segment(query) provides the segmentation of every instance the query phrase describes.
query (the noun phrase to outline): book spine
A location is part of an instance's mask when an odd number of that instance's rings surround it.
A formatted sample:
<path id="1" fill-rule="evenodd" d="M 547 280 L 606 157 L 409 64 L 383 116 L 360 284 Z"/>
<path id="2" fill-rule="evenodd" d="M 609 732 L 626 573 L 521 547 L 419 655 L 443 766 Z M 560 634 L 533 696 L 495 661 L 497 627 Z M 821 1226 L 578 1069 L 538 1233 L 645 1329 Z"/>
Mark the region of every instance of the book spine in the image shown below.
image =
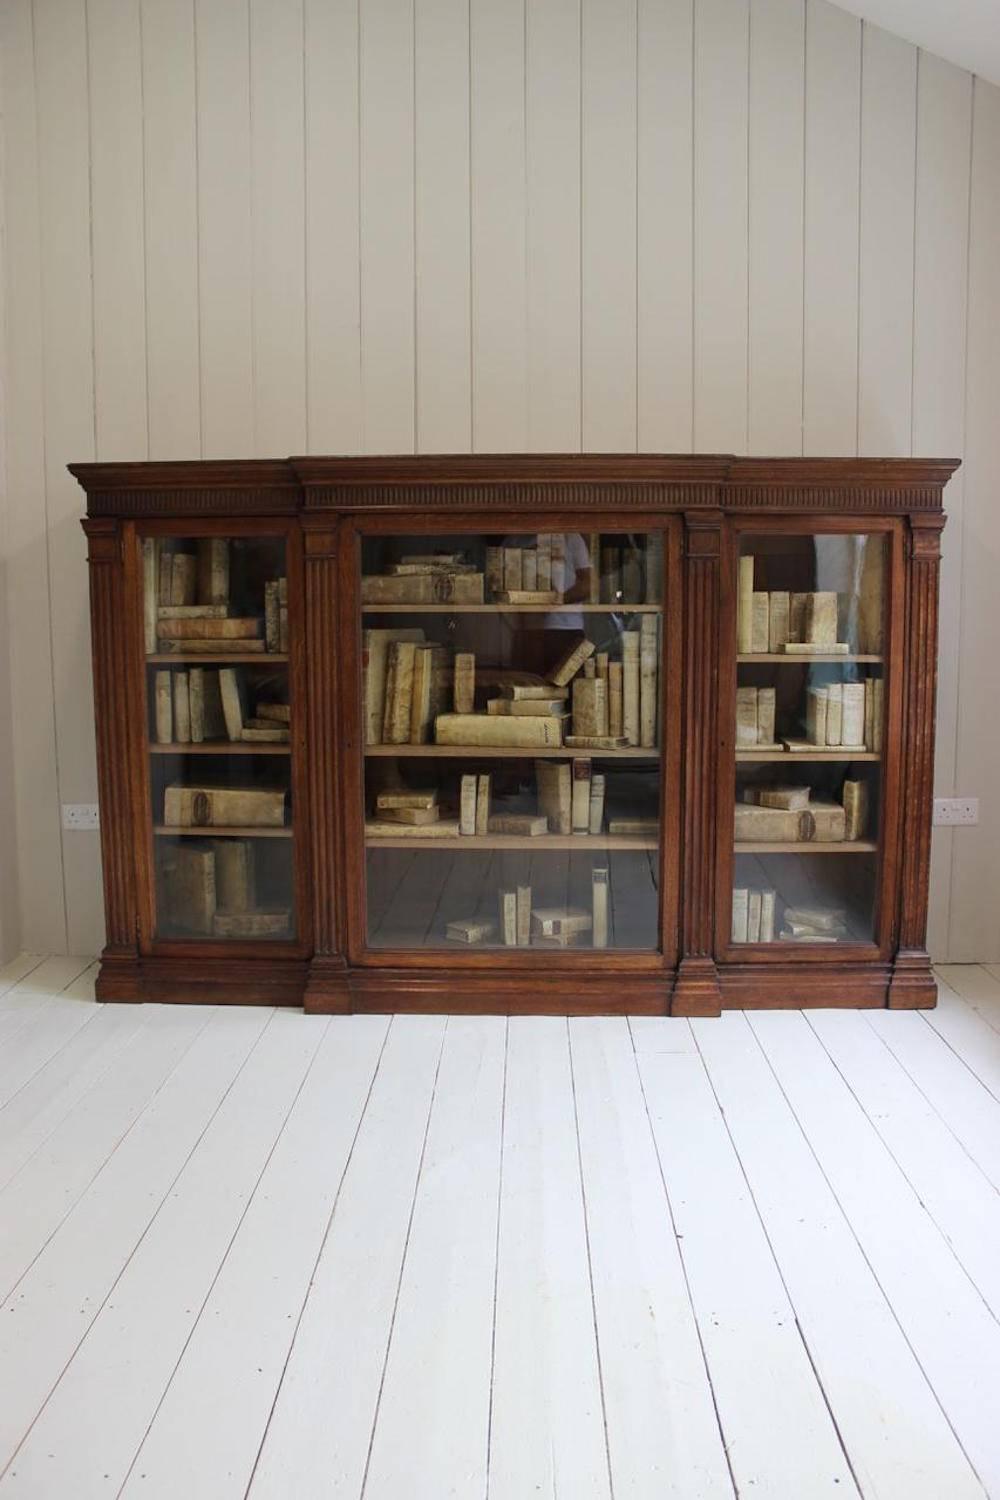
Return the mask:
<path id="1" fill-rule="evenodd" d="M 504 590 L 520 590 L 523 586 L 522 553 L 520 547 L 504 547 Z"/>
<path id="2" fill-rule="evenodd" d="M 602 773 L 594 773 L 591 778 L 588 832 L 592 835 L 600 835 L 602 831 L 604 814 L 606 779 Z"/>
<path id="3" fill-rule="evenodd" d="M 752 634 L 751 653 L 756 654 L 767 653 L 769 646 L 770 620 L 770 611 L 769 596 L 767 592 L 755 591 L 752 595 Z"/>
<path id="4" fill-rule="evenodd" d="M 761 892 L 757 889 L 750 889 L 748 898 L 747 921 L 747 942 L 754 943 L 759 942 L 760 932 L 761 910 Z"/>
<path id="5" fill-rule="evenodd" d="M 504 946 L 517 946 L 517 891 L 513 890 L 500 890 L 499 897 L 500 932 Z"/>
<path id="6" fill-rule="evenodd" d="M 843 683 L 842 694 L 842 743 L 848 745 L 860 745 L 865 743 L 865 684 L 861 682 Z"/>
<path id="7" fill-rule="evenodd" d="M 538 593 L 537 574 L 537 563 L 538 559 L 537 548 L 525 548 L 522 554 L 522 592 L 530 593 Z M 549 602 L 544 599 L 537 601 L 530 599 L 525 599 L 520 602 Z"/>
<path id="8" fill-rule="evenodd" d="M 412 708 L 414 670 L 416 647 L 414 642 L 395 641 L 390 644 L 383 733 L 384 743 L 401 744 L 409 743 Z"/>
<path id="9" fill-rule="evenodd" d="M 239 650 L 242 640 L 259 638 L 260 624 L 256 618 L 206 618 L 186 616 L 177 618 L 160 618 L 157 628 L 158 639 L 202 639 L 238 642 L 232 649 Z"/>
<path id="10" fill-rule="evenodd" d="M 189 706 L 191 739 L 192 743 L 202 743 L 205 738 L 205 669 L 193 666 L 189 672 Z"/>
<path id="11" fill-rule="evenodd" d="M 485 588 L 488 599 L 495 601 L 504 589 L 504 548 L 497 546 L 487 546 L 485 554 Z"/>
<path id="12" fill-rule="evenodd" d="M 752 555 L 744 555 L 739 558 L 737 617 L 738 653 L 747 654 L 753 650 L 753 601 L 754 559 Z"/>
<path id="13" fill-rule="evenodd" d="M 623 734 L 630 746 L 638 746 L 640 742 L 640 632 L 630 630 L 622 633 L 621 640 L 623 679 Z"/>
<path id="14" fill-rule="evenodd" d="M 233 668 L 222 668 L 219 672 L 219 685 L 227 736 L 233 742 L 241 740 L 244 720 L 241 684 L 237 670 Z"/>
<path id="15" fill-rule="evenodd" d="M 539 814 L 546 817 L 549 832 L 563 836 L 571 834 L 572 828 L 571 805 L 572 796 L 571 783 L 571 767 L 569 762 L 552 762 L 539 760 L 535 762 L 535 769 Z"/>
<path id="16" fill-rule="evenodd" d="M 520 886 L 516 887 L 516 929 L 517 945 L 527 947 L 530 943 L 530 926 L 532 895 L 531 886 Z"/>
<path id="17" fill-rule="evenodd" d="M 608 681 L 609 735 L 614 738 L 623 738 L 623 667 L 621 662 L 608 662 Z"/>
<path id="18" fill-rule="evenodd" d="M 732 943 L 743 943 L 747 941 L 747 933 L 749 890 L 743 887 L 735 887 L 732 893 L 732 908 L 731 939 Z"/>
<path id="19" fill-rule="evenodd" d="M 535 717 L 443 714 L 435 719 L 435 739 L 438 744 L 468 747 L 479 746 L 542 748 L 560 748 L 562 744 L 563 722 L 561 718 L 540 716 Z"/>
<path id="20" fill-rule="evenodd" d="M 791 643 L 800 643 L 804 641 L 805 619 L 805 613 L 808 596 L 806 592 L 791 592 L 789 598 L 789 624 L 787 641 Z"/>
<path id="21" fill-rule="evenodd" d="M 196 603 L 197 577 L 197 557 L 193 554 L 177 552 L 173 556 L 173 565 L 171 575 L 171 596 L 168 602 L 174 605 L 190 605 Z"/>
<path id="22" fill-rule="evenodd" d="M 155 731 L 157 744 L 170 744 L 173 739 L 173 717 L 171 671 L 167 670 L 155 672 Z"/>
<path id="23" fill-rule="evenodd" d="M 191 721 L 189 687 L 189 675 L 185 670 L 173 673 L 173 712 L 175 741 L 179 743 L 191 743 Z"/>
<path id="24" fill-rule="evenodd" d="M 558 687 L 566 687 L 584 664 L 595 652 L 595 644 L 579 635 L 551 672 L 548 680 Z"/>
<path id="25" fill-rule="evenodd" d="M 640 633 L 640 745 L 644 748 L 654 747 L 657 739 L 657 713 L 658 621 L 655 615 L 647 615 L 641 619 Z"/>
<path id="26" fill-rule="evenodd" d="M 607 686 L 603 679 L 578 676 L 573 683 L 572 710 L 573 735 L 596 736 L 607 734 Z"/>
<path id="27" fill-rule="evenodd" d="M 823 687 L 807 689 L 807 739 L 814 745 L 825 746 L 827 742 L 827 689 Z"/>
<path id="28" fill-rule="evenodd" d="M 761 892 L 761 904 L 759 941 L 769 943 L 774 941 L 776 892 L 772 889 L 766 889 Z"/>
<path id="29" fill-rule="evenodd" d="M 454 713 L 470 715 L 474 713 L 475 691 L 475 655 L 471 652 L 456 652 L 454 660 Z"/>
<path id="30" fill-rule="evenodd" d="M 477 779 L 475 810 L 475 834 L 481 837 L 486 836 L 488 831 L 491 796 L 491 775 L 487 773 L 480 773 Z"/>
<path id="31" fill-rule="evenodd" d="M 748 748 L 758 744 L 758 691 L 755 687 L 741 686 L 736 689 L 736 746 Z"/>
<path id="32" fill-rule="evenodd" d="M 575 758 L 572 764 L 572 787 L 571 822 L 573 835 L 585 835 L 589 833 L 591 784 L 592 776 L 592 762 L 585 758 Z"/>
<path id="33" fill-rule="evenodd" d="M 145 537 L 142 543 L 143 576 L 144 628 L 145 648 L 146 654 L 155 654 L 157 647 L 157 635 L 159 600 L 158 559 L 159 543 L 157 538 Z"/>
<path id="34" fill-rule="evenodd" d="M 774 653 L 781 652 L 789 638 L 790 594 L 786 591 L 772 591 L 769 596 L 769 652 Z"/>
<path id="35" fill-rule="evenodd" d="M 838 608 L 838 597 L 835 592 L 821 591 L 807 594 L 806 599 L 804 629 L 804 641 L 816 645 L 833 645 L 837 644 Z"/>
<path id="36" fill-rule="evenodd" d="M 219 908 L 230 913 L 247 912 L 255 906 L 254 875 L 254 854 L 252 841 L 239 839 L 217 839 L 212 844 L 214 852 L 217 901 Z"/>
<path id="37" fill-rule="evenodd" d="M 830 746 L 839 746 L 843 741 L 842 729 L 843 715 L 843 687 L 841 683 L 830 683 L 827 688 L 827 708 L 826 743 Z"/>
<path id="38" fill-rule="evenodd" d="M 605 866 L 592 869 L 592 941 L 595 948 L 606 948 L 608 944 L 608 879 L 609 871 Z"/>
<path id="39" fill-rule="evenodd" d="M 762 745 L 770 745 L 774 743 L 775 729 L 776 699 L 776 690 L 772 687 L 763 687 L 758 690 L 757 701 L 757 744 Z"/>
<path id="40" fill-rule="evenodd" d="M 227 604 L 229 599 L 229 542 L 223 538 L 202 538 L 197 543 L 197 588 L 198 602 L 202 604 Z"/>

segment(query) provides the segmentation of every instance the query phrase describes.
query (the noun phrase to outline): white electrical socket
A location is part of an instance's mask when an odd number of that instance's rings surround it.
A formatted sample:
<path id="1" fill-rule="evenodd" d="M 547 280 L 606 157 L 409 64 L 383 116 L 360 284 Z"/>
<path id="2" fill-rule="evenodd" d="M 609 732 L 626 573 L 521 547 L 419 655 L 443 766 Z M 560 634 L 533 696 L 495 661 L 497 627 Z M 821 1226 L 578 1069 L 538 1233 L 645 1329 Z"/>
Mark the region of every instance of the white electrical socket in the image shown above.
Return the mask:
<path id="1" fill-rule="evenodd" d="M 95 830 L 99 828 L 99 810 L 97 804 L 62 804 L 62 825 L 64 829 L 76 831 L 83 830 Z"/>
<path id="2" fill-rule="evenodd" d="M 933 820 L 934 826 L 966 826 L 979 824 L 979 798 L 959 797 L 957 798 L 935 798 Z"/>

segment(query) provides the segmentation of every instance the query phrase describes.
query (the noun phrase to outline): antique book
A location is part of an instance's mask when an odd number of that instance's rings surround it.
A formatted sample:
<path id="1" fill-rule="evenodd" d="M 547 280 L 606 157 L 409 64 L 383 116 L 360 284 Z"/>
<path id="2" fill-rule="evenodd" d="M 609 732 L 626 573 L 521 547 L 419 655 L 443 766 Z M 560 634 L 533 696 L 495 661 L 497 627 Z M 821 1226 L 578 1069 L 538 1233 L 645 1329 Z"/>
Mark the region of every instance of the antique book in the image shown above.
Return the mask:
<path id="1" fill-rule="evenodd" d="M 843 807 L 835 803 L 812 802 L 807 810 L 797 811 L 771 808 L 758 805 L 738 803 L 735 808 L 735 841 L 786 842 L 836 842 L 844 840 L 846 823 Z"/>
<path id="2" fill-rule="evenodd" d="M 485 942 L 494 938 L 497 932 L 497 922 L 486 918 L 473 917 L 455 920 L 447 923 L 445 933 L 446 939 L 471 944 Z"/>
<path id="3" fill-rule="evenodd" d="M 504 813 L 500 814 L 491 814 L 488 819 L 487 834 L 527 837 L 540 837 L 548 832 L 548 819 L 544 816 L 516 813 Z"/>
<path id="4" fill-rule="evenodd" d="M 415 657 L 417 646 L 413 641 L 391 641 L 389 646 L 382 734 L 383 744 L 406 744 L 410 741 Z"/>
<path id="5" fill-rule="evenodd" d="M 289 743 L 290 737 L 288 729 L 266 721 L 252 719 L 244 722 L 241 737 L 243 741 L 249 742 L 283 744 Z"/>
<path id="6" fill-rule="evenodd" d="M 648 533 L 646 537 L 645 572 L 645 603 L 650 604 L 658 604 L 663 602 L 663 564 L 664 556 L 662 531 Z"/>
<path id="7" fill-rule="evenodd" d="M 638 817 L 619 817 L 610 819 L 607 830 L 609 835 L 634 837 L 647 836 L 656 836 L 659 832 L 659 822 L 658 818 Z"/>
<path id="8" fill-rule="evenodd" d="M 608 688 L 609 734 L 615 740 L 624 740 L 623 727 L 623 667 L 621 662 L 611 661 L 608 665 Z"/>
<path id="9" fill-rule="evenodd" d="M 774 942 L 775 912 L 776 892 L 768 888 L 761 891 L 761 908 L 759 941 L 763 943 Z"/>
<path id="10" fill-rule="evenodd" d="M 873 693 L 873 712 L 872 719 L 873 735 L 872 750 L 880 753 L 883 745 L 884 725 L 884 679 L 877 676 L 874 680 Z"/>
<path id="11" fill-rule="evenodd" d="M 525 673 L 501 677 L 497 685 L 502 694 L 513 701 L 552 700 L 558 699 L 565 703 L 570 695 L 570 688 L 565 686 L 558 687 L 542 678 Z"/>
<path id="12" fill-rule="evenodd" d="M 142 543 L 144 627 L 145 650 L 148 655 L 156 653 L 159 600 L 159 561 L 160 539 L 152 537 L 144 537 Z"/>
<path id="13" fill-rule="evenodd" d="M 748 897 L 747 918 L 747 941 L 754 944 L 760 940 L 761 909 L 761 891 L 757 889 L 750 889 Z"/>
<path id="14" fill-rule="evenodd" d="M 572 731 L 575 736 L 606 735 L 608 731 L 607 685 L 603 679 L 577 676 L 573 683 L 572 698 Z"/>
<path id="15" fill-rule="evenodd" d="M 170 826 L 284 827 L 286 792 L 282 789 L 198 786 L 172 784 L 166 787 L 164 794 L 164 823 Z"/>
<path id="16" fill-rule="evenodd" d="M 536 935 L 531 938 L 531 947 L 545 949 L 566 949 L 580 946 L 579 934 L 568 932 L 552 935 Z"/>
<path id="17" fill-rule="evenodd" d="M 522 589 L 523 579 L 522 552 L 518 546 L 505 546 L 503 550 L 504 555 L 503 582 L 503 592 Z"/>
<path id="18" fill-rule="evenodd" d="M 162 605 L 157 607 L 157 619 L 161 621 L 172 620 L 225 620 L 228 616 L 228 609 L 227 605 L 196 604 L 192 605 Z"/>
<path id="19" fill-rule="evenodd" d="M 280 648 L 280 607 L 279 590 L 277 580 L 266 581 L 264 587 L 264 629 L 267 652 L 278 652 Z"/>
<path id="20" fill-rule="evenodd" d="M 502 547 L 496 546 L 487 546 L 485 550 L 485 566 L 484 581 L 486 594 L 489 600 L 496 600 L 504 587 L 504 551 Z"/>
<path id="21" fill-rule="evenodd" d="M 809 687 L 807 691 L 806 728 L 808 741 L 817 746 L 825 746 L 827 742 L 827 689 L 823 687 Z"/>
<path id="22" fill-rule="evenodd" d="M 623 598 L 622 559 L 622 548 L 609 545 L 602 547 L 600 555 L 601 587 L 601 601 L 612 605 L 621 602 Z"/>
<path id="23" fill-rule="evenodd" d="M 215 859 L 215 874 L 217 907 L 228 912 L 245 912 L 256 906 L 254 842 L 248 839 L 223 838 L 211 841 Z"/>
<path id="24" fill-rule="evenodd" d="M 290 724 L 291 713 L 289 704 L 283 703 L 258 701 L 255 706 L 255 713 L 258 718 L 272 720 L 286 725 Z"/>
<path id="25" fill-rule="evenodd" d="M 528 946 L 530 942 L 530 925 L 532 905 L 532 890 L 530 886 L 519 885 L 516 889 L 516 929 L 518 946 Z"/>
<path id="26" fill-rule="evenodd" d="M 776 690 L 772 687 L 762 687 L 758 690 L 757 701 L 757 742 L 758 746 L 773 747 L 775 743 Z"/>
<path id="27" fill-rule="evenodd" d="M 565 701 L 557 698 L 541 699 L 520 699 L 496 698 L 487 700 L 486 707 L 487 714 L 491 716 L 522 717 L 554 716 L 567 718 Z"/>
<path id="28" fill-rule="evenodd" d="M 592 871 L 592 943 L 595 948 L 604 948 L 608 947 L 609 927 L 609 889 L 608 882 L 609 872 L 607 867 L 594 867 Z"/>
<path id="29" fill-rule="evenodd" d="M 803 657 L 839 654 L 844 655 L 848 654 L 849 648 L 846 642 L 821 643 L 807 642 L 794 642 L 788 641 L 784 648 L 785 654 L 803 656 Z"/>
<path id="30" fill-rule="evenodd" d="M 392 822 L 410 826 L 425 826 L 440 821 L 440 809 L 436 804 L 429 807 L 418 808 L 410 807 L 399 807 L 377 808 L 379 820 Z"/>
<path id="31" fill-rule="evenodd" d="M 587 546 L 589 566 L 589 581 L 588 599 L 591 604 L 601 603 L 600 533 L 589 533 L 587 541 Z"/>
<path id="32" fill-rule="evenodd" d="M 572 635 L 569 645 L 549 674 L 549 681 L 558 686 L 568 685 L 587 659 L 595 653 L 595 644 L 581 634 Z"/>
<path id="33" fill-rule="evenodd" d="M 170 606 L 173 602 L 172 573 L 174 552 L 172 543 L 164 537 L 161 541 L 158 563 L 158 583 L 157 588 L 159 606 Z"/>
<path id="34" fill-rule="evenodd" d="M 594 662 L 595 670 L 595 675 L 602 680 L 608 680 L 609 653 L 606 651 L 602 652 L 596 652 L 594 658 L 590 659 Z"/>
<path id="35" fill-rule="evenodd" d="M 175 671 L 173 675 L 173 729 L 174 741 L 178 743 L 191 743 L 191 725 L 189 683 L 189 674 L 185 671 Z"/>
<path id="36" fill-rule="evenodd" d="M 567 761 L 535 760 L 535 773 L 538 798 L 538 813 L 546 817 L 549 833 L 569 836 L 572 831 L 572 778 L 571 763 Z"/>
<path id="37" fill-rule="evenodd" d="M 772 786 L 758 788 L 758 802 L 760 806 L 799 811 L 809 807 L 810 802 L 810 786 Z"/>
<path id="38" fill-rule="evenodd" d="M 544 747 L 557 748 L 562 745 L 563 719 L 554 717 L 524 717 L 490 716 L 486 714 L 442 714 L 435 720 L 435 739 L 437 744 L 450 745 L 540 748 Z"/>
<path id="39" fill-rule="evenodd" d="M 602 831 L 605 801 L 606 779 L 603 773 L 592 773 L 591 778 L 589 804 L 589 817 L 588 832 L 592 835 L 599 835 Z"/>
<path id="40" fill-rule="evenodd" d="M 233 640 L 241 643 L 234 646 L 234 650 L 242 649 L 242 640 L 249 638 L 257 638 L 260 633 L 260 621 L 256 618 L 198 618 L 185 617 L 177 619 L 161 619 L 158 626 L 159 637 L 163 639 L 188 638 L 204 638 L 216 641 Z"/>
<path id="41" fill-rule="evenodd" d="M 447 647 L 415 643 L 409 743 L 422 744 L 430 742 L 434 718 L 446 709 L 450 682 L 449 655 Z"/>
<path id="42" fill-rule="evenodd" d="M 217 904 L 215 858 L 211 845 L 182 840 L 177 847 L 165 852 L 163 858 L 163 872 L 165 903 L 171 925 L 193 934 L 211 936 Z"/>
<path id="43" fill-rule="evenodd" d="M 401 824 L 379 817 L 365 823 L 365 838 L 391 838 L 422 839 L 427 838 L 440 839 L 459 837 L 459 819 L 444 819 L 425 825 L 413 825 Z"/>
<path id="44" fill-rule="evenodd" d="M 279 604 L 279 653 L 287 653 L 289 648 L 289 639 L 288 630 L 289 618 L 287 605 Z"/>
<path id="45" fill-rule="evenodd" d="M 599 735 L 588 736 L 570 735 L 564 735 L 564 746 L 569 749 L 584 750 L 614 750 L 628 748 L 628 743 L 623 736 Z"/>
<path id="46" fill-rule="evenodd" d="M 754 559 L 752 555 L 743 555 L 739 560 L 737 611 L 737 649 L 740 654 L 750 654 L 753 649 L 753 605 Z"/>
<path id="47" fill-rule="evenodd" d="M 865 682 L 845 682 L 842 686 L 842 710 L 841 743 L 847 745 L 863 744 L 865 731 Z"/>
<path id="48" fill-rule="evenodd" d="M 289 908 L 259 909 L 243 912 L 233 912 L 217 910 L 213 922 L 213 934 L 221 938 L 238 939 L 272 938 L 289 935 L 292 915 Z"/>
<path id="49" fill-rule="evenodd" d="M 828 746 L 839 746 L 843 741 L 842 731 L 843 709 L 843 683 L 831 683 L 827 685 L 826 741 Z"/>
<path id="50" fill-rule="evenodd" d="M 758 688 L 750 686 L 738 686 L 736 690 L 736 746 L 747 748 L 756 746 L 758 742 Z"/>
<path id="51" fill-rule="evenodd" d="M 548 590 L 552 588 L 552 558 L 551 537 L 541 533 L 537 539 L 536 587 L 541 590 Z"/>
<path id="52" fill-rule="evenodd" d="M 189 670 L 189 701 L 192 743 L 200 743 L 228 737 L 218 671 L 192 666 Z"/>
<path id="53" fill-rule="evenodd" d="M 155 674 L 154 696 L 155 710 L 155 734 L 157 743 L 164 744 L 173 743 L 172 673 L 168 670 L 158 670 Z"/>
<path id="54" fill-rule="evenodd" d="M 637 604 L 643 602 L 644 588 L 641 551 L 632 543 L 623 547 L 621 571 L 622 587 L 622 603 Z"/>
<path id="55" fill-rule="evenodd" d="M 540 599 L 535 599 L 520 597 L 506 601 L 512 603 L 553 602 L 550 590 L 539 590 L 537 582 L 537 562 L 538 558 L 537 549 L 533 548 L 524 548 L 522 554 L 522 574 L 521 591 L 513 591 L 520 595 L 541 593 L 544 597 Z"/>
<path id="56" fill-rule="evenodd" d="M 869 677 L 864 680 L 864 724 L 863 739 L 866 748 L 871 751 L 874 747 L 874 723 L 873 719 L 874 703 L 874 678 Z"/>
<path id="57" fill-rule="evenodd" d="M 386 574 L 392 576 L 425 576 L 435 573 L 472 573 L 476 571 L 475 565 L 466 561 L 462 555 L 456 553 L 446 554 L 442 553 L 408 557 L 388 565 L 385 569 Z"/>
<path id="58" fill-rule="evenodd" d="M 807 592 L 791 592 L 789 596 L 789 623 L 786 644 L 786 650 L 789 643 L 801 643 L 804 638 L 806 604 L 808 597 Z"/>
<path id="59" fill-rule="evenodd" d="M 640 626 L 640 746 L 651 749 L 656 743 L 658 694 L 657 689 L 658 645 L 658 618 L 654 615 L 643 615 Z"/>
<path id="60" fill-rule="evenodd" d="M 625 630 L 620 637 L 622 658 L 623 694 L 623 717 L 622 732 L 629 745 L 638 746 L 640 742 L 641 723 L 640 718 L 640 635 L 638 630 Z"/>
<path id="61" fill-rule="evenodd" d="M 867 831 L 869 803 L 869 784 L 865 779 L 849 780 L 844 781 L 842 794 L 846 825 L 845 837 L 849 842 L 865 838 Z"/>
<path id="62" fill-rule="evenodd" d="M 492 779 L 490 773 L 478 773 L 475 812 L 475 834 L 481 837 L 485 836 L 488 830 L 491 796 Z"/>
<path id="63" fill-rule="evenodd" d="M 424 631 L 419 628 L 401 629 L 368 629 L 363 632 L 362 676 L 363 686 L 363 711 L 366 745 L 382 743 L 389 645 L 395 641 L 424 642 Z"/>
<path id="64" fill-rule="evenodd" d="M 551 590 L 521 589 L 517 590 L 503 590 L 499 596 L 499 602 L 511 605 L 535 605 L 556 604 L 561 602 L 561 596 Z"/>
<path id="65" fill-rule="evenodd" d="M 221 668 L 218 675 L 222 705 L 228 739 L 235 742 L 241 740 L 244 726 L 244 709 L 242 683 L 239 671 L 234 668 Z"/>
<path id="66" fill-rule="evenodd" d="M 883 588 L 883 567 L 885 544 L 881 534 L 871 534 L 864 538 L 857 603 L 857 650 L 866 654 L 881 654 L 883 647 L 883 621 L 884 611 Z"/>
<path id="67" fill-rule="evenodd" d="M 565 907 L 541 908 L 535 907 L 531 913 L 531 931 L 533 936 L 550 937 L 564 935 L 575 935 L 591 931 L 593 924 L 592 914 L 579 907 Z"/>
<path id="68" fill-rule="evenodd" d="M 516 889 L 501 889 L 499 893 L 499 909 L 500 931 L 504 946 L 517 946 L 517 893 Z"/>
<path id="69" fill-rule="evenodd" d="M 561 595 L 565 594 L 567 586 L 566 538 L 564 533 L 551 533 L 551 587 Z"/>
<path id="70" fill-rule="evenodd" d="M 476 659 L 474 653 L 462 651 L 455 654 L 454 661 L 454 713 L 468 715 L 474 713 L 475 693 L 475 671 Z"/>
<path id="71" fill-rule="evenodd" d="M 198 637 L 171 638 L 162 636 L 158 638 L 159 649 L 161 653 L 193 654 L 218 657 L 230 654 L 263 653 L 265 649 L 265 641 L 259 638 L 222 641 L 217 637 Z"/>
<path id="72" fill-rule="evenodd" d="M 197 602 L 197 557 L 192 553 L 174 552 L 171 574 L 171 594 L 168 603 L 176 605 L 193 604 Z"/>
<path id="73" fill-rule="evenodd" d="M 227 605 L 229 601 L 230 581 L 229 542 L 226 538 L 209 537 L 199 539 L 197 543 L 197 597 L 200 604 Z"/>
<path id="74" fill-rule="evenodd" d="M 573 835 L 585 835 L 589 833 L 591 784 L 592 778 L 592 763 L 588 758 L 578 757 L 572 761 L 572 781 L 571 826 Z"/>
<path id="75" fill-rule="evenodd" d="M 428 789 L 393 788 L 381 791 L 376 795 L 376 808 L 380 811 L 387 809 L 408 808 L 427 809 L 438 805 L 438 789 L 433 787 Z"/>
<path id="76" fill-rule="evenodd" d="M 736 943 L 743 943 L 747 941 L 749 889 L 745 887 L 733 887 L 732 897 L 731 942 Z"/>
<path id="77" fill-rule="evenodd" d="M 460 782 L 459 811 L 459 831 L 461 835 L 468 836 L 474 835 L 476 831 L 477 775 L 473 773 L 461 775 Z"/>
<path id="78" fill-rule="evenodd" d="M 361 581 L 361 604 L 397 603 L 406 604 L 436 603 L 473 604 L 484 602 L 484 575 L 480 573 L 436 572 L 419 575 L 365 575 Z"/>
<path id="79" fill-rule="evenodd" d="M 835 592 L 825 591 L 809 592 L 806 600 L 804 624 L 804 641 L 814 645 L 824 646 L 828 648 L 836 645 L 838 638 L 838 597 Z"/>
<path id="80" fill-rule="evenodd" d="M 751 653 L 756 654 L 766 653 L 769 648 L 770 616 L 769 595 L 766 591 L 755 591 L 752 595 L 752 622 Z"/>
<path id="81" fill-rule="evenodd" d="M 830 934 L 820 934 L 810 930 L 803 933 L 798 930 L 794 930 L 786 925 L 780 931 L 779 938 L 784 941 L 832 944 L 840 940 L 837 936 Z"/>
<path id="82" fill-rule="evenodd" d="M 782 651 L 789 637 L 790 594 L 786 591 L 772 591 L 769 596 L 769 651 L 773 653 Z"/>
<path id="83" fill-rule="evenodd" d="M 582 671 L 585 679 L 593 679 L 598 677 L 596 660 L 596 656 L 592 656 L 584 663 Z"/>
<path id="84" fill-rule="evenodd" d="M 784 915 L 786 921 L 800 926 L 813 928 L 819 931 L 832 931 L 846 926 L 846 912 L 844 908 L 835 907 L 801 906 L 786 908 Z"/>

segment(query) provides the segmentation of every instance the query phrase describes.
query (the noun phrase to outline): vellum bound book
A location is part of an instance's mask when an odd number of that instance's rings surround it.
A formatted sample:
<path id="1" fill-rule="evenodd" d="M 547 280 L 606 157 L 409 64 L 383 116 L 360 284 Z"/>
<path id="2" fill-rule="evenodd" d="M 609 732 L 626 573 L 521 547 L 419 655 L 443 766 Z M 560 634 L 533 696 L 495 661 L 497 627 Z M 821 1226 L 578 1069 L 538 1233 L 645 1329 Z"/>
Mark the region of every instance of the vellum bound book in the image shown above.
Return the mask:
<path id="1" fill-rule="evenodd" d="M 164 794 L 164 821 L 168 826 L 185 827 L 284 827 L 286 792 L 282 789 L 191 786 L 174 784 L 167 787 Z"/>
<path id="2" fill-rule="evenodd" d="M 563 722 L 561 718 L 543 716 L 535 717 L 492 716 L 485 714 L 442 714 L 435 720 L 435 741 L 442 745 L 539 748 L 559 748 L 562 744 Z"/>

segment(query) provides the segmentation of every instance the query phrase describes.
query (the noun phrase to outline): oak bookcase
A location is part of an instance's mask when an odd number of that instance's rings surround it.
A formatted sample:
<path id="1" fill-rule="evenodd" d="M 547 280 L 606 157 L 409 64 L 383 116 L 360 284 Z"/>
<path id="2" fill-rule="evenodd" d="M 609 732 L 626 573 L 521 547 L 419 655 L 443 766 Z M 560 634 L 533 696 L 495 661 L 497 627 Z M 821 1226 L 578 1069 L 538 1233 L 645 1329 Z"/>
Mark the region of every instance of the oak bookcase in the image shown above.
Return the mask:
<path id="1" fill-rule="evenodd" d="M 106 934 L 97 991 L 100 999 L 300 1004 L 313 1011 L 390 1010 L 714 1015 L 724 1007 L 933 1006 L 937 994 L 926 947 L 942 492 L 957 462 L 919 459 L 750 459 L 721 456 L 473 456 L 71 464 L 86 493 Z M 474 697 L 463 674 L 452 744 L 437 716 L 453 712 L 455 653 L 474 657 Z M 569 680 L 546 686 L 574 649 L 581 658 Z"/>

